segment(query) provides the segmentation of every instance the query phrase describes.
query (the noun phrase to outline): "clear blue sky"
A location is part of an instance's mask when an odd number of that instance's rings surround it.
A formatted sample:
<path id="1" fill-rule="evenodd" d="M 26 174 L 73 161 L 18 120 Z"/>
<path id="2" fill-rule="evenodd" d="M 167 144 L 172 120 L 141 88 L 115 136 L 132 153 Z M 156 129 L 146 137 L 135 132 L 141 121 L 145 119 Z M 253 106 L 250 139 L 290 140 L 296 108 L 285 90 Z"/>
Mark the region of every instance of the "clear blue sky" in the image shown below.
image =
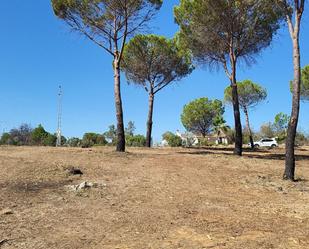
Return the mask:
<path id="1" fill-rule="evenodd" d="M 55 132 L 57 123 L 57 97 L 58 84 L 62 85 L 64 90 L 63 113 L 63 132 L 66 137 L 79 136 L 88 131 L 101 132 L 105 131 L 109 125 L 115 122 L 115 118 L 113 94 L 113 79 L 111 63 L 111 57 L 102 50 L 83 37 L 70 31 L 67 26 L 53 15 L 49 0 L 40 1 L 36 0 L 11 0 L 5 1 L 1 4 L 0 27 L 1 32 L 0 47 L 0 82 L 1 86 L 0 125 L 1 130 L 15 127 L 22 123 L 29 123 L 34 127 L 41 123 L 48 131 Z M 290 113 L 291 105 L 291 96 L 289 90 L 289 80 L 293 78 L 291 41 L 284 27 L 280 32 L 269 49 L 265 50 L 257 59 L 257 63 L 250 68 L 243 66 L 238 72 L 238 80 L 251 79 L 267 88 L 268 92 L 268 101 L 254 109 L 251 113 L 251 118 L 254 129 L 258 129 L 263 122 L 273 121 L 275 114 L 279 112 Z M 183 130 L 180 120 L 180 116 L 183 105 L 196 98 L 205 97 L 222 99 L 224 88 L 228 85 L 228 81 L 223 71 L 210 71 L 200 68 L 195 71 L 188 77 L 165 89 L 157 95 L 155 104 L 154 123 L 154 137 L 156 141 L 160 140 L 162 132 L 169 131 Z M 138 133 L 145 133 L 145 127 L 147 112 L 147 96 L 144 90 L 127 84 L 123 76 L 122 81 L 122 89 L 125 121 L 134 120 Z M 172 37 L 178 28 L 173 19 L 173 6 L 178 4 L 179 0 L 165 0 L 163 7 L 156 19 L 152 24 L 152 33 Z M 301 40 L 302 58 L 302 66 L 309 64 L 309 13 L 304 16 Z M 303 103 L 300 118 L 300 128 L 309 131 L 309 103 Z M 225 117 L 229 124 L 233 126 L 232 110 L 227 106 Z"/>

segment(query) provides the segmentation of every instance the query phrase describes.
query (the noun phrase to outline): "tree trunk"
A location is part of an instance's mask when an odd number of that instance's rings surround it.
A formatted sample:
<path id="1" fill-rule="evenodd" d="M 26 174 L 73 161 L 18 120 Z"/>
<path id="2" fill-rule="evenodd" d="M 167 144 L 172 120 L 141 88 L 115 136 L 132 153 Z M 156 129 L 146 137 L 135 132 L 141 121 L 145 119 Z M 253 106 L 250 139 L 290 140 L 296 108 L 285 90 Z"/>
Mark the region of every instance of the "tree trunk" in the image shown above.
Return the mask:
<path id="1" fill-rule="evenodd" d="M 250 144 L 252 149 L 254 148 L 254 143 L 252 133 L 251 126 L 250 128 L 249 116 L 247 108 L 244 108 L 244 112 L 246 117 L 246 123 L 249 133 Z"/>
<path id="2" fill-rule="evenodd" d="M 118 58 L 114 58 L 114 84 L 115 104 L 116 109 L 117 127 L 117 140 L 116 151 L 121 152 L 125 152 L 125 138 L 124 127 L 123 116 L 122 101 L 121 97 L 120 80 L 120 64 Z"/>
<path id="3" fill-rule="evenodd" d="M 232 58 L 231 57 L 232 71 L 231 78 L 230 78 L 232 90 L 232 98 L 234 114 L 235 130 L 236 134 L 235 135 L 235 143 L 234 154 L 237 155 L 242 156 L 242 128 L 240 114 L 240 110 L 238 94 L 236 76 L 236 60 Z"/>
<path id="4" fill-rule="evenodd" d="M 293 55 L 294 73 L 293 88 L 292 111 L 287 133 L 286 146 L 285 170 L 283 178 L 287 180 L 295 181 L 295 148 L 294 150 L 299 115 L 300 105 L 300 88 L 301 76 L 300 55 L 300 51 L 298 34 L 293 36 Z"/>
<path id="5" fill-rule="evenodd" d="M 153 120 L 152 122 L 153 114 L 154 96 L 155 95 L 151 92 L 150 91 L 149 98 L 149 107 L 148 114 L 147 125 L 146 142 L 146 147 L 151 147 L 152 135 L 152 130 Z"/>

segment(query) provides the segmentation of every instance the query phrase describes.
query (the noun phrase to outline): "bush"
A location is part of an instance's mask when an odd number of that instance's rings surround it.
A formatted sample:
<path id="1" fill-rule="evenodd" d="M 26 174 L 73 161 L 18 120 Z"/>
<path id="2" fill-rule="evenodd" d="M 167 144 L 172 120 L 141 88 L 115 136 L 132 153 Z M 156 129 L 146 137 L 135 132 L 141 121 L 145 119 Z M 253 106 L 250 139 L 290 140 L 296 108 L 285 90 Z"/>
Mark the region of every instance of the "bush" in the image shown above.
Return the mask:
<path id="1" fill-rule="evenodd" d="M 163 139 L 167 141 L 168 145 L 172 147 L 181 147 L 183 143 L 182 138 L 178 136 L 173 133 L 168 131 L 169 132 L 165 132 L 162 136 Z"/>
<path id="2" fill-rule="evenodd" d="M 82 140 L 78 138 L 74 137 L 73 138 L 69 138 L 67 142 L 67 145 L 71 147 L 80 147 L 82 144 Z"/>
<path id="3" fill-rule="evenodd" d="M 106 145 L 107 143 L 107 142 L 104 136 L 96 133 L 85 133 L 81 142 L 81 146 L 84 148 L 88 148 L 93 146 L 96 145 Z"/>
<path id="4" fill-rule="evenodd" d="M 10 139 L 11 137 L 9 133 L 3 133 L 0 140 L 0 145 L 8 145 L 10 143 Z"/>
<path id="5" fill-rule="evenodd" d="M 199 146 L 213 146 L 217 144 L 213 141 L 209 141 L 208 138 L 199 138 Z"/>
<path id="6" fill-rule="evenodd" d="M 145 136 L 141 135 L 127 135 L 126 138 L 126 144 L 127 146 L 136 147 L 142 147 L 146 146 L 146 140 Z"/>
<path id="7" fill-rule="evenodd" d="M 56 135 L 50 134 L 48 133 L 46 137 L 44 139 L 42 143 L 42 145 L 47 146 L 56 146 L 56 143 L 57 139 Z"/>
<path id="8" fill-rule="evenodd" d="M 169 139 L 168 144 L 172 147 L 181 147 L 182 145 L 182 140 L 179 136 L 175 135 L 174 135 Z"/>

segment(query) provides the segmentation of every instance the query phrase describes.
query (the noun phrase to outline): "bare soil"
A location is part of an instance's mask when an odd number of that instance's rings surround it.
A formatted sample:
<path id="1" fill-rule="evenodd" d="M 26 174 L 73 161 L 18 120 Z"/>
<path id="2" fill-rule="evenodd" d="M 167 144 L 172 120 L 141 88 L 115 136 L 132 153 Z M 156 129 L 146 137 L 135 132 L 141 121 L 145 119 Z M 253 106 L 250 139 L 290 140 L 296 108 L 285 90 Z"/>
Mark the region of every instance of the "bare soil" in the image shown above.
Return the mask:
<path id="1" fill-rule="evenodd" d="M 76 148 L 0 147 L 0 248 L 47 249 L 174 249 L 200 249 L 204 248 L 225 249 L 270 249 L 293 248 L 309 249 L 309 147 L 297 148 L 297 182 L 283 181 L 284 149 L 254 151 L 247 151 L 242 158 L 233 156 L 231 148 L 177 149 L 128 149 L 127 153 L 121 154 L 113 152 L 113 148 L 102 148 L 84 149 Z M 77 184 L 84 181 L 105 183 L 104 187 L 92 188 L 81 191 L 74 191 L 67 186 Z M 71 166 L 83 170 L 83 176 L 73 176 L 68 173 Z"/>

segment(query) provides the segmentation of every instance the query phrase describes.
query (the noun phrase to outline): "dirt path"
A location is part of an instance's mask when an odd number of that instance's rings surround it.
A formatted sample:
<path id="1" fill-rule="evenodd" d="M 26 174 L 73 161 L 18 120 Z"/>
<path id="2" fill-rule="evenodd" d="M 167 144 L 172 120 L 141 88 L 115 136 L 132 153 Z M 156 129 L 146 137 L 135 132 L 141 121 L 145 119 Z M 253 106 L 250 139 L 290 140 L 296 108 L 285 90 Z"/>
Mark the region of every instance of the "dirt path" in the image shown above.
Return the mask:
<path id="1" fill-rule="evenodd" d="M 283 150 L 252 152 L 246 152 L 243 158 L 232 156 L 230 149 L 129 149 L 129 153 L 117 154 L 110 148 L 80 149 L 58 148 L 0 147 L 0 248 L 54 249 L 117 249 L 168 249 L 198 249 L 207 248 L 224 249 L 309 248 L 309 147 L 298 150 L 297 174 L 301 181 L 294 183 L 285 182 L 281 180 L 284 162 Z M 102 187 L 76 192 L 69 189 L 68 185 L 78 184 L 84 181 L 105 183 Z M 70 176 L 67 169 L 72 166 L 79 168 L 85 173 L 81 176 Z"/>

